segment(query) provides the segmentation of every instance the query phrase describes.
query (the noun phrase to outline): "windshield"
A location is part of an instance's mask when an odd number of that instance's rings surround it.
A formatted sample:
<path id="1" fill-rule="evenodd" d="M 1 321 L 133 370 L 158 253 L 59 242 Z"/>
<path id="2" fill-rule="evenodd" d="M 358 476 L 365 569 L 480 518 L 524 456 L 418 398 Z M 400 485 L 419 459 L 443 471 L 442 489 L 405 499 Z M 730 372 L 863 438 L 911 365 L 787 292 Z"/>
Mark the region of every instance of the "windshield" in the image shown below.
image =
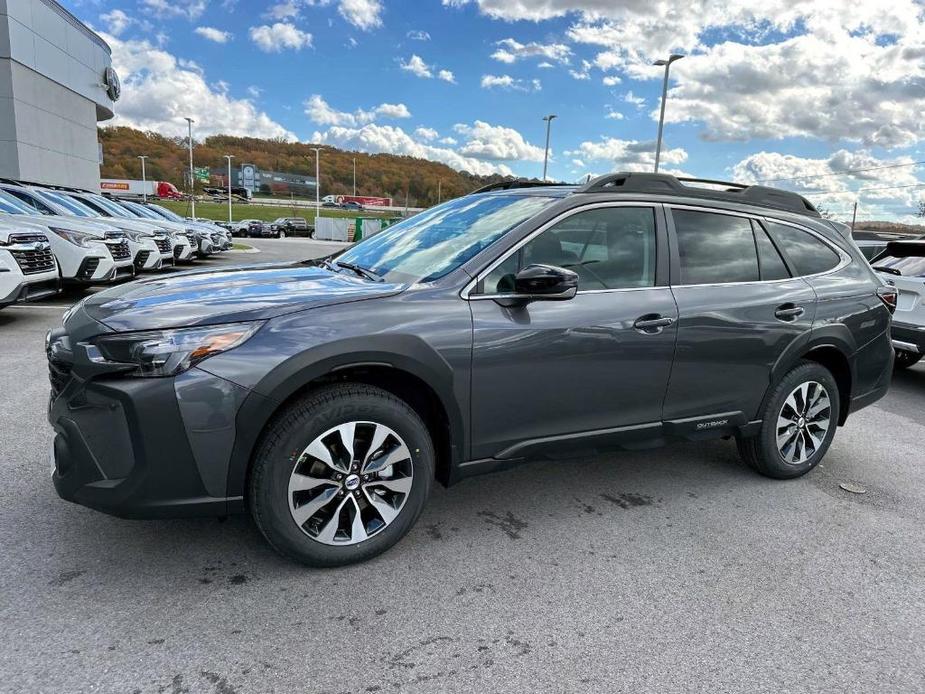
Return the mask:
<path id="1" fill-rule="evenodd" d="M 63 194 L 54 191 L 42 190 L 31 190 L 36 197 L 65 209 L 67 213 L 82 217 L 99 217 L 98 212 L 75 200 Z"/>
<path id="2" fill-rule="evenodd" d="M 127 201 L 120 202 L 120 204 L 138 216 L 148 219 L 158 220 L 162 220 L 163 218 L 151 211 L 143 205 Z"/>
<path id="3" fill-rule="evenodd" d="M 38 212 L 35 209 L 28 206 L 15 197 L 0 189 L 0 212 L 11 214 L 21 214 L 34 215 Z"/>
<path id="4" fill-rule="evenodd" d="M 101 210 L 105 214 L 109 216 L 130 219 L 138 216 L 131 213 L 119 204 L 101 195 L 90 193 L 85 196 L 93 205 Z"/>
<path id="5" fill-rule="evenodd" d="M 873 261 L 873 265 L 875 269 L 888 268 L 903 276 L 914 277 L 925 277 L 925 252 L 921 255 L 913 255 L 901 257 L 887 255 L 878 258 Z"/>
<path id="6" fill-rule="evenodd" d="M 162 207 L 153 204 L 150 208 L 151 210 L 160 216 L 168 220 L 178 222 L 185 222 L 185 220 L 181 217 L 172 211 Z"/>
<path id="7" fill-rule="evenodd" d="M 432 281 L 452 271 L 500 238 L 514 227 L 536 214 L 559 198 L 515 195 L 492 195 L 488 196 L 468 196 L 456 199 L 424 211 L 358 243 L 337 257 L 335 261 L 355 264 L 393 282 Z"/>

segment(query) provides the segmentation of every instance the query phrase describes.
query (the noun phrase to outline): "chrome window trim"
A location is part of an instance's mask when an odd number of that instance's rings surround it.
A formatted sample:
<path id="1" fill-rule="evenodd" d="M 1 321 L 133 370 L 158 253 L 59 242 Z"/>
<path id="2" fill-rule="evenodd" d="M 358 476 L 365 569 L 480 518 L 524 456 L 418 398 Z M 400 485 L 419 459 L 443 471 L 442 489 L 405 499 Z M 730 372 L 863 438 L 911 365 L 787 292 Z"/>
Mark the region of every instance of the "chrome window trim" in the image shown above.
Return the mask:
<path id="1" fill-rule="evenodd" d="M 503 298 L 516 299 L 519 295 L 511 294 L 472 294 L 473 290 L 482 279 L 534 238 L 553 226 L 575 214 L 595 209 L 617 207 L 651 208 L 654 216 L 658 208 L 664 203 L 648 201 L 602 201 L 584 205 L 566 210 L 533 231 L 518 242 L 480 271 L 460 292 L 460 297 L 465 300 L 478 300 Z M 596 290 L 578 290 L 576 294 L 647 290 L 667 287 L 656 285 L 644 287 L 636 287 Z M 653 216 L 657 240 L 657 219 Z"/>
<path id="2" fill-rule="evenodd" d="M 670 209 L 682 209 L 701 212 L 721 214 L 740 217 L 759 222 L 768 222 L 786 225 L 808 233 L 819 240 L 838 255 L 840 262 L 834 267 L 826 271 L 809 275 L 797 275 L 792 277 L 776 280 L 762 280 L 731 282 L 724 282 L 701 284 L 669 284 L 673 288 L 743 286 L 759 284 L 768 285 L 800 279 L 805 279 L 825 276 L 836 272 L 847 266 L 851 261 L 850 256 L 816 231 L 796 223 L 775 218 L 751 213 L 700 206 L 683 204 L 665 203 L 666 207 Z"/>

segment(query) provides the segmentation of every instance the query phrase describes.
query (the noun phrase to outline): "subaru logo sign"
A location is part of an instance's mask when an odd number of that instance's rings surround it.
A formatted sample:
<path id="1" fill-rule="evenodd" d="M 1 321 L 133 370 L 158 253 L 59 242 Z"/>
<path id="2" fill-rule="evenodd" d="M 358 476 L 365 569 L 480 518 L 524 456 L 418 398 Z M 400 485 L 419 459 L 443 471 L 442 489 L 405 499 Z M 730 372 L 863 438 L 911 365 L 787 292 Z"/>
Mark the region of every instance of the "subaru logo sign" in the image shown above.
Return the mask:
<path id="1" fill-rule="evenodd" d="M 112 67 L 107 67 L 104 72 L 103 79 L 103 85 L 106 89 L 106 93 L 110 100 L 114 102 L 118 101 L 121 95 L 121 83 L 117 73 Z"/>

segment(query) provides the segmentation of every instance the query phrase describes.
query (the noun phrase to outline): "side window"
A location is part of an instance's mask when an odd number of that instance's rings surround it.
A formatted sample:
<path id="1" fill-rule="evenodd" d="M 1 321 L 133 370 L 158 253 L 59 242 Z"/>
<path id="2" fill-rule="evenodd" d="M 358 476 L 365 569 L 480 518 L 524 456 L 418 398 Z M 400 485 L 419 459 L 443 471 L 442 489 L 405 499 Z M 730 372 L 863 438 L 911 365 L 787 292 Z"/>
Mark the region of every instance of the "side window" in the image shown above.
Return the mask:
<path id="1" fill-rule="evenodd" d="M 789 260 L 799 275 L 812 275 L 830 270 L 840 263 L 840 256 L 823 242 L 811 234 L 797 228 L 786 225 L 768 222 L 767 226 L 770 233 Z"/>
<path id="2" fill-rule="evenodd" d="M 753 221 L 753 226 L 758 253 L 761 278 L 763 281 L 785 279 L 791 276 L 780 254 L 767 234 L 759 224 Z"/>
<path id="3" fill-rule="evenodd" d="M 675 209 L 671 209 L 674 220 L 680 259 L 680 284 L 692 285 L 755 281 L 759 280 L 759 268 L 755 242 L 750 221 L 745 218 L 728 215 Z"/>
<path id="4" fill-rule="evenodd" d="M 513 277 L 519 269 L 534 264 L 544 264 L 567 268 L 579 274 L 579 291 L 633 288 L 655 286 L 656 236 L 654 209 L 649 207 L 608 207 L 579 212 L 548 229 L 525 245 L 485 277 L 481 291 L 488 294 L 513 292 Z"/>

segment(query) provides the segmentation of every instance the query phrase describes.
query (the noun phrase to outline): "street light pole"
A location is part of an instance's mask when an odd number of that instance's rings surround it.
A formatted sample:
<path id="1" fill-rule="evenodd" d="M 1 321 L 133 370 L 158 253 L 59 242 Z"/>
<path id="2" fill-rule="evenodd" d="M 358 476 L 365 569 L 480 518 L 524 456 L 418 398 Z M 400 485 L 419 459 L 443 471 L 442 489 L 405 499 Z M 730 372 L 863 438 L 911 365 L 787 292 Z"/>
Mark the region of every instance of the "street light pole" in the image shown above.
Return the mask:
<path id="1" fill-rule="evenodd" d="M 234 157 L 234 155 L 224 155 L 227 161 L 227 185 L 228 207 L 228 218 L 229 226 L 232 222 L 232 208 L 231 185 L 231 161 Z"/>
<path id="2" fill-rule="evenodd" d="M 189 141 L 189 163 L 190 185 L 191 216 L 195 219 L 195 184 L 193 164 L 193 154 L 192 127 L 194 120 L 188 117 L 185 117 L 188 123 Z"/>
<path id="3" fill-rule="evenodd" d="M 657 138 L 655 160 L 654 172 L 657 173 L 659 169 L 660 155 L 662 141 L 664 121 L 669 75 L 669 70 L 671 63 L 684 57 L 683 55 L 677 54 L 671 54 L 667 60 L 656 60 L 653 64 L 657 66 L 664 66 L 664 78 Z"/>
<path id="4" fill-rule="evenodd" d="M 543 117 L 543 120 L 547 123 L 546 134 L 546 141 L 544 155 L 543 173 L 542 178 L 544 182 L 547 178 L 547 168 L 549 148 L 551 123 L 557 116 L 553 113 Z"/>
<path id="5" fill-rule="evenodd" d="M 146 203 L 147 201 L 146 186 L 146 177 L 145 160 L 149 157 L 146 155 L 139 155 L 138 157 L 141 161 L 141 167 L 143 186 L 142 190 L 143 196 L 143 202 Z"/>
<path id="6" fill-rule="evenodd" d="M 316 220 L 320 215 L 320 161 L 319 163 L 320 155 L 320 148 L 310 148 L 315 152 L 316 176 Z"/>
<path id="7" fill-rule="evenodd" d="M 357 194 L 356 181 L 356 157 L 353 157 L 353 194 L 354 198 Z"/>

